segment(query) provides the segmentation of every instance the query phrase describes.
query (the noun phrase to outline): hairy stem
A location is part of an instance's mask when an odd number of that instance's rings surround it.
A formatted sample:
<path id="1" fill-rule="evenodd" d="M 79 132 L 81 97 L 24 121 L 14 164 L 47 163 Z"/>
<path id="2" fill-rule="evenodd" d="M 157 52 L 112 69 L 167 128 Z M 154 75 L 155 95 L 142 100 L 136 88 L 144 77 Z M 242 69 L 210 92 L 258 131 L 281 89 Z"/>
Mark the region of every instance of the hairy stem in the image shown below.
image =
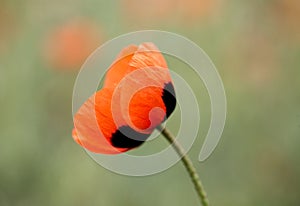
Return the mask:
<path id="1" fill-rule="evenodd" d="M 181 158 L 181 160 L 183 163 L 193 183 L 196 190 L 198 196 L 203 206 L 207 206 L 209 205 L 207 196 L 205 192 L 196 170 L 190 159 L 186 153 L 183 148 L 178 142 L 173 135 L 167 128 L 163 128 L 160 126 L 156 128 L 159 130 L 160 130 L 163 135 L 173 147 L 178 154 Z"/>

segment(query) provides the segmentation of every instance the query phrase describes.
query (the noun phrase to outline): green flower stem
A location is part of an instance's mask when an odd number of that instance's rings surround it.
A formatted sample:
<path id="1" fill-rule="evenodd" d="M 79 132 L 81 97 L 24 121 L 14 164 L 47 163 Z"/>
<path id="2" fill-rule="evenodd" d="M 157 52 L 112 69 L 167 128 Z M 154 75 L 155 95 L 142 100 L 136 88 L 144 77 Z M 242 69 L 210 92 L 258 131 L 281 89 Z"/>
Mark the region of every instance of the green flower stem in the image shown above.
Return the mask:
<path id="1" fill-rule="evenodd" d="M 190 159 L 186 153 L 183 148 L 178 142 L 173 135 L 167 128 L 163 128 L 160 126 L 156 128 L 159 130 L 160 130 L 163 135 L 173 147 L 178 154 L 181 158 L 181 160 L 189 174 L 192 181 L 196 190 L 198 196 L 203 206 L 207 206 L 209 205 L 208 200 L 206 193 L 203 188 L 203 187 L 196 170 Z"/>

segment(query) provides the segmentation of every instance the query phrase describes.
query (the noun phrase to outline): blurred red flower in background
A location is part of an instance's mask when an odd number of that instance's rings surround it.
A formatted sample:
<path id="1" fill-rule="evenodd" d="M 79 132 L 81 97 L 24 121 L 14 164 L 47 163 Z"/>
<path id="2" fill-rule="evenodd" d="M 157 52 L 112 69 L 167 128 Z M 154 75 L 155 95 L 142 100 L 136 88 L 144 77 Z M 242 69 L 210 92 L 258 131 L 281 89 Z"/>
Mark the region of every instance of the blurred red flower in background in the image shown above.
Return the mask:
<path id="1" fill-rule="evenodd" d="M 12 9 L 5 5 L 6 4 L 2 2 L 1 6 L 0 7 L 0 51 L 3 51 L 7 49 L 9 44 L 10 43 L 14 40 L 13 39 L 17 33 L 18 28 L 18 24 L 17 20 L 16 15 Z"/>
<path id="2" fill-rule="evenodd" d="M 47 63 L 52 67 L 59 69 L 64 69 L 68 70 L 79 69 L 89 55 L 100 45 L 102 41 L 102 37 L 98 25 L 94 24 L 89 21 L 80 20 L 78 21 L 71 21 L 59 26 L 51 31 L 50 32 L 45 41 L 44 54 Z"/>
<path id="3" fill-rule="evenodd" d="M 130 22 L 130 25 L 138 24 L 139 26 L 142 24 L 147 25 L 157 25 L 157 23 L 172 23 L 176 24 L 181 23 L 185 25 L 193 24 L 202 20 L 206 17 L 212 16 L 213 14 L 217 13 L 219 6 L 220 0 L 164 0 L 166 1 L 156 0 L 149 1 L 143 0 L 122 0 L 121 2 L 124 13 L 124 16 L 128 18 L 128 22 Z"/>
<path id="4" fill-rule="evenodd" d="M 300 41 L 300 1 L 298 0 L 275 0 L 273 3 L 272 1 L 273 5 L 272 10 L 274 14 L 276 19 L 276 23 L 278 24 L 280 33 L 282 33 L 286 37 L 290 37 L 294 40 Z"/>
<path id="5" fill-rule="evenodd" d="M 143 21 L 147 20 L 151 21 L 156 20 L 160 20 L 158 19 L 169 17 L 173 8 L 174 2 L 174 0 L 167 0 L 163 1 L 159 0 L 154 0 L 150 1 L 146 0 L 121 0 L 122 8 L 123 8 L 127 15 L 134 17 L 138 17 L 137 21 Z"/>
<path id="6" fill-rule="evenodd" d="M 220 0 L 177 0 L 177 7 L 179 14 L 183 20 L 189 21 L 185 23 L 193 23 L 198 20 L 204 19 L 205 17 L 209 17 L 213 15 L 218 11 L 218 7 L 220 2 Z"/>

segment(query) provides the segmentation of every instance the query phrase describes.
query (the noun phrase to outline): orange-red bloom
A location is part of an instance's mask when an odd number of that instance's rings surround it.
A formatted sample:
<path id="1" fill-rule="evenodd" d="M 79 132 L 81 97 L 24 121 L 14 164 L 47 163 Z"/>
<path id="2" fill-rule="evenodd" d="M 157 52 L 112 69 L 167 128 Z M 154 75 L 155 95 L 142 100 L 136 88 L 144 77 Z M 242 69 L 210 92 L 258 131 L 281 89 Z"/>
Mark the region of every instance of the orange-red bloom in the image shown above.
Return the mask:
<path id="1" fill-rule="evenodd" d="M 121 0 L 121 6 L 124 16 L 128 23 L 130 27 L 134 26 L 138 26 L 138 27 L 147 25 L 147 27 L 159 24 L 171 24 L 175 23 L 176 25 L 181 24 L 188 26 L 199 25 L 199 23 L 203 21 L 206 22 L 216 15 L 220 13 L 222 5 L 222 1 L 220 0 L 158 0 L 153 0 L 149 1 L 145 0 Z"/>
<path id="2" fill-rule="evenodd" d="M 80 108 L 74 117 L 74 128 L 72 134 L 75 141 L 85 148 L 95 153 L 115 154 L 127 151 L 141 145 L 150 135 L 155 128 L 159 125 L 172 113 L 175 108 L 176 102 L 174 89 L 170 74 L 165 59 L 154 44 L 150 43 L 144 43 L 138 46 L 131 45 L 121 51 L 117 59 L 109 69 L 106 75 L 103 88 L 90 97 Z"/>
<path id="3" fill-rule="evenodd" d="M 89 21 L 80 20 L 78 21 L 74 21 L 68 22 L 60 26 L 50 33 L 45 42 L 44 54 L 45 58 L 52 68 L 53 67 L 59 69 L 71 70 L 75 69 L 79 69 L 91 52 L 93 52 L 101 42 L 102 38 L 98 29 L 98 27 Z"/>

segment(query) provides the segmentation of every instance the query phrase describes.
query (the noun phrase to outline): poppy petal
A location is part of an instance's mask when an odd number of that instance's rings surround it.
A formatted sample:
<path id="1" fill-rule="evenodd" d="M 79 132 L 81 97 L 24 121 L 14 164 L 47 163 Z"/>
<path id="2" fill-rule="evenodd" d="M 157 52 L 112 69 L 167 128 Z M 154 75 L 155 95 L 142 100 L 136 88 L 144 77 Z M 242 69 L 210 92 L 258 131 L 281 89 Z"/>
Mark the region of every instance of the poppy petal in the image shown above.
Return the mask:
<path id="1" fill-rule="evenodd" d="M 138 47 L 134 45 L 130 45 L 122 50 L 118 56 L 116 61 L 111 65 L 107 72 L 106 77 L 104 83 L 104 87 L 115 87 L 122 79 L 126 74 L 130 72 L 128 66 L 128 65 L 132 58 L 134 54 Z"/>
<path id="2" fill-rule="evenodd" d="M 110 106 L 111 97 L 112 91 L 107 89 L 102 89 L 88 99 L 80 108 L 74 117 L 74 124 L 73 137 L 75 140 L 77 142 L 85 148 L 92 152 L 101 153 L 113 154 L 122 152 L 127 151 L 124 149 L 120 150 L 113 147 L 109 142 L 108 138 L 111 136 L 112 132 L 116 131 L 117 129 L 113 122 L 110 121 L 111 111 L 109 110 Z M 99 120 L 95 118 L 99 115 L 99 111 L 101 110 L 100 116 L 106 115 L 109 117 L 99 125 Z M 96 100 L 98 103 L 102 101 L 101 108 L 94 107 L 97 105 Z M 101 125 L 101 128 L 98 126 Z"/>
<path id="3" fill-rule="evenodd" d="M 169 94 L 165 92 L 165 84 L 171 82 L 170 76 L 168 70 L 156 67 L 154 68 L 149 67 L 144 69 L 136 70 L 126 76 L 120 83 L 115 92 L 117 94 L 113 96 L 113 99 L 118 98 L 118 104 L 113 108 L 113 112 L 117 111 L 114 116 L 121 113 L 126 123 L 131 127 L 142 133 L 151 133 L 157 126 L 163 122 L 166 117 L 170 113 L 174 110 L 167 110 L 163 97 L 164 93 Z M 175 100 L 172 104 L 177 104 L 174 96 L 173 100 Z M 168 100 L 171 100 L 169 96 Z"/>
<path id="4" fill-rule="evenodd" d="M 142 43 L 138 48 L 129 64 L 131 66 L 138 69 L 149 67 L 156 67 L 167 68 L 167 64 L 163 56 L 156 46 L 152 43 Z"/>
<path id="5" fill-rule="evenodd" d="M 112 103 L 112 96 L 113 90 L 105 88 L 97 92 L 92 96 L 81 106 L 79 110 L 74 117 L 74 127 L 72 134 L 75 141 L 82 146 L 90 151 L 97 153 L 111 154 L 115 154 L 127 151 L 141 145 L 149 136 L 149 134 L 140 133 L 136 131 L 124 123 L 121 115 L 117 115 L 119 120 L 114 119 L 112 115 L 111 107 Z M 115 122 L 120 122 L 120 125 L 117 126 Z M 115 106 L 119 103 L 115 102 Z"/>

